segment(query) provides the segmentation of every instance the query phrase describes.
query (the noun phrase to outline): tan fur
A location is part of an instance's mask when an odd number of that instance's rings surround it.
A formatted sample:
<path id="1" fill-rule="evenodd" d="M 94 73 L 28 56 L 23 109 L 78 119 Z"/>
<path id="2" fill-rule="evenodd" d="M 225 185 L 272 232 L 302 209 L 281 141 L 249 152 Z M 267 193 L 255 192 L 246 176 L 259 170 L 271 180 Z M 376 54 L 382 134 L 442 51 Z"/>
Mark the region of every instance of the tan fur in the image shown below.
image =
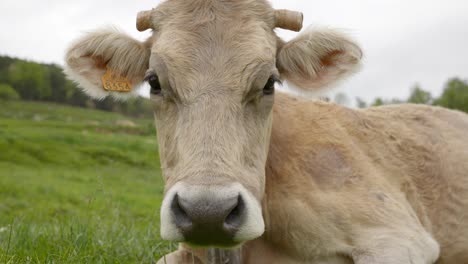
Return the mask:
<path id="1" fill-rule="evenodd" d="M 109 67 L 115 74 L 122 75 L 128 78 L 132 85 L 136 88 L 142 81 L 144 74 L 148 67 L 149 55 L 150 54 L 148 45 L 152 42 L 142 43 L 137 41 L 114 28 L 106 28 L 89 33 L 77 40 L 71 45 L 66 53 L 65 60 L 66 63 L 65 72 L 72 80 L 76 81 L 79 85 L 87 94 L 96 99 L 102 99 L 109 95 L 111 95 L 118 99 L 125 98 L 127 94 L 115 92 L 108 92 L 103 89 L 101 78 Z M 136 93 L 128 95 L 134 96 Z"/>
<path id="2" fill-rule="evenodd" d="M 375 263 L 433 263 L 434 259 L 424 261 L 417 255 L 427 253 L 431 257 L 437 257 L 437 245 L 430 240 L 432 236 L 441 246 L 440 258 L 436 263 L 468 263 L 468 213 L 468 133 L 468 116 L 460 112 L 426 106 L 406 105 L 372 108 L 365 110 L 353 110 L 322 102 L 308 102 L 281 94 L 276 99 L 269 157 L 266 166 L 266 195 L 263 202 L 267 231 L 261 239 L 243 245 L 244 263 L 323 263 L 350 263 Z M 419 248 L 419 254 L 410 252 L 414 247 Z"/>
<path id="3" fill-rule="evenodd" d="M 464 212 L 468 212 L 468 152 L 466 147 L 468 118 L 465 114 L 448 110 L 423 106 L 404 106 L 373 108 L 366 110 L 352 110 L 326 103 L 310 103 L 285 97 L 275 103 L 274 119 L 281 127 L 273 126 L 270 156 L 267 166 L 267 181 L 265 205 L 267 226 L 276 226 L 265 233 L 266 238 L 292 255 L 322 255 L 338 253 L 352 256 L 358 264 L 360 259 L 368 258 L 370 263 L 410 263 L 431 263 L 429 258 L 424 262 L 417 252 L 435 257 L 437 252 L 428 234 L 435 238 L 442 248 L 440 263 L 463 263 L 468 261 L 468 253 L 463 249 L 468 241 L 468 217 Z M 310 246 L 304 247 L 307 241 L 314 241 L 317 246 L 315 253 Z M 374 254 L 383 259 L 388 253 L 388 262 L 378 259 Z M 284 243 L 292 240 L 302 240 L 302 243 Z M 410 248 L 420 248 L 412 254 Z M 284 203 L 284 195 L 288 196 L 288 202 Z M 294 175 L 293 182 L 290 175 Z"/>
<path id="4" fill-rule="evenodd" d="M 142 82 L 145 72 L 157 74 L 164 95 L 152 95 L 162 167 L 167 191 L 182 182 L 185 186 L 209 186 L 211 191 L 235 184 L 242 185 L 262 206 L 266 230 L 262 237 L 245 243 L 242 247 L 243 263 L 355 263 L 359 264 L 382 263 L 426 264 L 435 262 L 440 257 L 438 263 L 468 263 L 466 247 L 468 243 L 468 133 L 468 117 L 463 113 L 423 106 L 400 106 L 353 110 L 322 102 L 311 102 L 278 93 L 274 96 L 263 95 L 262 90 L 269 77 L 279 75 L 307 91 L 326 86 L 358 69 L 362 55 L 360 48 L 346 36 L 334 30 L 308 30 L 286 44 L 274 34 L 275 12 L 265 0 L 222 1 L 218 0 L 168 0 L 152 11 L 153 37 L 143 44 L 113 31 L 99 31 L 89 34 L 73 44 L 67 55 L 67 73 L 94 97 L 106 95 L 99 82 L 104 66 L 113 68 L 137 83 Z M 188 246 L 181 249 L 168 257 L 172 263 L 184 263 L 193 252 Z M 205 250 L 195 250 L 194 255 L 203 263 Z M 168 235 L 175 231 L 167 227 Z"/>
<path id="5" fill-rule="evenodd" d="M 289 81 L 300 88 L 307 89 L 322 89 L 331 86 L 342 79 L 354 73 L 359 69 L 359 65 L 362 58 L 362 53 L 361 49 L 340 31 L 324 28 L 317 28 L 311 27 L 286 44 L 279 50 L 278 59 L 278 68 L 284 76 Z"/>

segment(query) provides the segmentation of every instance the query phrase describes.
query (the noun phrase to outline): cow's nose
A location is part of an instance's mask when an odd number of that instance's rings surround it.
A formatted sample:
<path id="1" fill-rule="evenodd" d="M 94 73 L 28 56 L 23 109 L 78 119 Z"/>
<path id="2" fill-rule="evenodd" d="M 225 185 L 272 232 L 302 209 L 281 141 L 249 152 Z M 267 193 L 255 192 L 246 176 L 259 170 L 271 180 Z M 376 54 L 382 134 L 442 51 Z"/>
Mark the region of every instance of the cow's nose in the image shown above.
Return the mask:
<path id="1" fill-rule="evenodd" d="M 171 204 L 171 209 L 174 216 L 174 221 L 176 226 L 182 233 L 186 241 L 199 245 L 213 245 L 228 246 L 234 243 L 233 239 L 236 232 L 242 225 L 245 208 L 244 202 L 240 194 L 235 196 L 211 199 L 207 197 L 196 199 L 191 199 L 182 195 L 176 194 Z"/>

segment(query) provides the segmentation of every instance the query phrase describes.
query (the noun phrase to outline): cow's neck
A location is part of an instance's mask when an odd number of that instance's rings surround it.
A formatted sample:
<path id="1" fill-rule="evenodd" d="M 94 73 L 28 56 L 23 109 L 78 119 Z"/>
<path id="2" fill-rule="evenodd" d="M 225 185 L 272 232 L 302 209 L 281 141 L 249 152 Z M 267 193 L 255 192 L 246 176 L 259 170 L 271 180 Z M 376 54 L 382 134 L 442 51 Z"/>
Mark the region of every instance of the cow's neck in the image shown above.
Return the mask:
<path id="1" fill-rule="evenodd" d="M 315 143 L 322 134 L 320 127 L 323 120 L 319 120 L 322 103 L 311 103 L 283 94 L 278 94 L 275 100 L 275 105 L 273 111 L 273 122 L 269 153 L 266 165 L 266 179 L 265 194 L 262 204 L 266 230 L 262 239 L 277 251 L 290 256 L 300 256 L 304 258 L 325 255 L 328 245 L 332 245 L 335 241 L 326 242 L 322 238 L 330 238 L 329 234 L 324 234 L 324 219 L 317 210 L 324 205 L 314 198 L 314 194 L 319 192 L 311 174 L 316 173 L 306 166 L 314 166 L 309 159 L 310 146 L 304 146 L 304 144 L 310 145 L 311 139 L 306 137 L 313 137 Z M 303 131 L 304 127 L 308 127 L 308 131 Z M 304 126 L 307 121 L 309 126 Z"/>
<path id="2" fill-rule="evenodd" d="M 265 234 L 262 239 L 265 244 L 269 247 L 277 247 L 278 251 L 288 250 L 282 245 L 278 244 L 279 241 L 289 241 L 286 237 L 289 235 L 283 232 L 293 231 L 275 225 L 276 220 L 281 217 L 287 204 L 287 198 L 293 196 L 295 190 L 291 190 L 295 175 L 290 175 L 285 172 L 289 163 L 289 159 L 297 154 L 297 150 L 293 146 L 293 142 L 297 140 L 292 123 L 296 122 L 294 114 L 289 106 L 291 104 L 295 104 L 297 99 L 288 96 L 284 94 L 277 94 L 275 104 L 273 111 L 273 121 L 269 152 L 265 168 L 266 172 L 266 178 L 265 195 L 262 204 L 266 230 Z M 282 199 L 285 203 L 279 203 L 278 199 Z"/>

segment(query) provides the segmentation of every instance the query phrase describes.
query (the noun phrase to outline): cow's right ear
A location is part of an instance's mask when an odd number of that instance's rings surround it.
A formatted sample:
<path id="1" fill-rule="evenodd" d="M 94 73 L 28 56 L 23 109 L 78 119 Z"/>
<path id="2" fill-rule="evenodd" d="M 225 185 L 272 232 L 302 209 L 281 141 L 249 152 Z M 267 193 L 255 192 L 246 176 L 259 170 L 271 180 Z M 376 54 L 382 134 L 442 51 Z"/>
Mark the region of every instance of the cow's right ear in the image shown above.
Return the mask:
<path id="1" fill-rule="evenodd" d="M 105 29 L 88 33 L 76 41 L 71 45 L 66 53 L 65 60 L 65 67 L 64 71 L 69 78 L 77 83 L 80 88 L 89 96 L 96 99 L 102 99 L 110 95 L 119 99 L 123 99 L 137 95 L 137 89 L 143 81 L 145 73 L 148 68 L 151 44 L 150 41 L 144 42 L 138 41 L 115 29 Z"/>

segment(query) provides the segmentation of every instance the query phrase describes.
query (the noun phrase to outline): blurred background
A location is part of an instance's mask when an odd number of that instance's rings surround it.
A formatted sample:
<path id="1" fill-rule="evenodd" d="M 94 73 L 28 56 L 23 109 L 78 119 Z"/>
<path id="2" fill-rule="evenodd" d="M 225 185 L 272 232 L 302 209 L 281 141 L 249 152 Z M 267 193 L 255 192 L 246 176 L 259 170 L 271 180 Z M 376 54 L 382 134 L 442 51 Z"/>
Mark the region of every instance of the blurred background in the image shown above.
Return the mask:
<path id="1" fill-rule="evenodd" d="M 160 1 L 66 1 L 1 0 L 0 8 L 0 263 L 150 263 L 177 246 L 161 241 L 159 237 L 159 210 L 163 189 L 151 110 L 146 98 L 147 90 L 142 92 L 142 97 L 127 102 L 99 101 L 89 99 L 64 77 L 62 70 L 64 52 L 68 44 L 85 32 L 103 26 L 114 25 L 138 39 L 143 40 L 149 36 L 149 32 L 140 33 L 135 29 L 136 12 L 155 7 Z M 305 17 L 304 25 L 336 27 L 345 30 L 361 44 L 365 57 L 362 71 L 321 97 L 343 105 L 362 108 L 387 104 L 412 103 L 435 105 L 468 112 L 468 2 L 463 0 L 358 0 L 332 0 L 326 1 L 292 0 L 285 1 L 273 0 L 274 7 L 302 11 Z M 279 29 L 278 34 L 285 39 L 293 38 L 297 34 Z"/>

